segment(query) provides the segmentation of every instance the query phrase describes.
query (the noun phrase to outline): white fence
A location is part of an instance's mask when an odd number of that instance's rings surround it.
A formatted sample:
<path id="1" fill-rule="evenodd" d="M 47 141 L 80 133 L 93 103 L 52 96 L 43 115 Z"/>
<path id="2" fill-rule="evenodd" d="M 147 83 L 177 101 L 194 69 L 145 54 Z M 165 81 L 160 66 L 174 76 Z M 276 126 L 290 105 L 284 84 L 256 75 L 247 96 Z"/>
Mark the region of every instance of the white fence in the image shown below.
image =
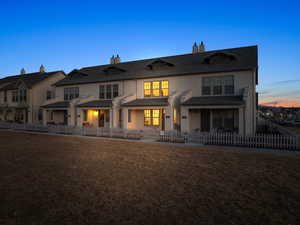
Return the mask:
<path id="1" fill-rule="evenodd" d="M 106 128 L 84 127 L 76 127 L 57 125 L 47 125 L 47 126 L 35 124 L 20 124 L 0 122 L 0 129 L 7 129 L 22 130 L 38 132 L 44 132 L 60 134 L 106 137 L 118 138 L 133 139 L 137 140 L 142 139 L 151 139 L 163 142 L 184 143 L 197 143 L 207 145 L 226 145 L 247 147 L 254 148 L 266 148 L 290 150 L 300 150 L 300 136 L 272 135 L 264 135 L 242 136 L 237 134 L 227 133 L 182 133 L 174 131 L 165 132 L 153 131 L 133 130 L 129 130 L 117 128 Z"/>
<path id="2" fill-rule="evenodd" d="M 166 133 L 160 137 L 160 141 L 171 142 L 180 142 L 185 141 L 183 142 L 197 143 L 207 145 L 222 145 L 239 146 L 253 148 L 267 148 L 289 150 L 300 150 L 300 136 L 273 135 L 267 135 L 259 134 L 251 136 L 244 136 L 236 134 L 230 133 L 192 133 L 188 134 L 172 133 Z"/>

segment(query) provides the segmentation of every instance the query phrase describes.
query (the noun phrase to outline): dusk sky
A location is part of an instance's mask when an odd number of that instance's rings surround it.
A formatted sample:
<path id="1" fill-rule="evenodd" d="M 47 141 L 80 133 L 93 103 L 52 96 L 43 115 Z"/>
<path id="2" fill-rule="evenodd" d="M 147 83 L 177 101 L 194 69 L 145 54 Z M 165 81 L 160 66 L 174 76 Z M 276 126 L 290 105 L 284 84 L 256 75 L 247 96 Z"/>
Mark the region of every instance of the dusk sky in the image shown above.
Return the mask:
<path id="1" fill-rule="evenodd" d="M 119 54 L 123 61 L 190 53 L 192 45 L 195 41 L 199 42 L 203 40 L 208 50 L 231 48 L 252 45 L 259 45 L 259 83 L 260 103 L 275 105 L 294 106 L 300 106 L 300 4 L 296 1 L 243 1 L 194 1 L 91 1 L 87 0 L 83 1 L 6 1 L 2 0 L 0 11 L 0 77 L 19 74 L 21 68 L 25 68 L 27 72 L 36 72 L 43 63 L 47 71 L 62 70 L 69 72 L 73 69 L 89 66 L 107 64 L 112 54 Z"/>

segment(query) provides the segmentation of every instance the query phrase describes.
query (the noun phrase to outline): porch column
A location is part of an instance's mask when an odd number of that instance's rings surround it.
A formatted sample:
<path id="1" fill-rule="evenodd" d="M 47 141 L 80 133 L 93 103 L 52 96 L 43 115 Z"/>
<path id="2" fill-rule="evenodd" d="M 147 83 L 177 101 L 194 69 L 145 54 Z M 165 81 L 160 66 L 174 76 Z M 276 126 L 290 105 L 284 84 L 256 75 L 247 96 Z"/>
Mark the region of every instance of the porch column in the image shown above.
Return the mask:
<path id="1" fill-rule="evenodd" d="M 111 109 L 112 113 L 112 118 L 111 116 L 112 123 L 112 127 L 114 128 L 118 128 L 119 126 L 118 121 L 119 123 L 119 114 L 118 116 L 119 108 L 117 107 L 115 107 Z"/>
<path id="2" fill-rule="evenodd" d="M 112 108 L 110 109 L 109 110 L 109 120 L 110 118 L 109 125 L 110 123 L 109 127 L 111 128 L 114 128 L 114 124 L 115 116 L 114 111 L 116 111 Z"/>
<path id="3" fill-rule="evenodd" d="M 46 109 L 43 109 L 43 125 L 47 125 L 48 115 L 48 114 Z M 29 114 L 29 113 L 28 112 L 28 114 Z"/>
<path id="4" fill-rule="evenodd" d="M 81 108 L 77 108 L 76 112 L 77 110 L 77 116 L 76 114 L 77 118 L 77 122 L 76 126 L 81 127 L 82 127 L 83 122 L 83 118 L 84 114 L 83 116 L 83 110 Z"/>
<path id="5" fill-rule="evenodd" d="M 168 107 L 164 110 L 166 110 L 165 113 L 166 111 L 165 116 L 165 130 L 174 130 L 173 117 L 173 107 L 171 106 Z"/>
<path id="6" fill-rule="evenodd" d="M 245 135 L 245 122 L 244 113 L 244 109 L 245 108 L 241 107 L 239 109 L 239 134 L 241 135 Z"/>
<path id="7" fill-rule="evenodd" d="M 181 107 L 181 116 L 180 120 L 181 126 L 181 131 L 184 132 L 188 132 L 190 131 L 189 124 L 189 108 L 185 107 Z"/>
<path id="8" fill-rule="evenodd" d="M 123 129 L 128 129 L 128 108 L 123 108 L 122 111 L 122 115 L 123 113 L 122 117 L 123 125 Z"/>

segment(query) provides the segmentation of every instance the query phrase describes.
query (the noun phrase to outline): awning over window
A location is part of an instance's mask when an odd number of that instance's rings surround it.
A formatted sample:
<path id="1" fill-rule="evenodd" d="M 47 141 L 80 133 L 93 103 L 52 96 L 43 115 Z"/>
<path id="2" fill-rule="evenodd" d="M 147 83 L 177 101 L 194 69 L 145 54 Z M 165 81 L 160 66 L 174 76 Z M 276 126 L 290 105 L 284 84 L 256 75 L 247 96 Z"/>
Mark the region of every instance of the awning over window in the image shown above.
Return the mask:
<path id="1" fill-rule="evenodd" d="M 183 106 L 200 106 L 219 105 L 242 105 L 245 103 L 242 96 L 203 96 L 201 97 L 193 97 L 182 103 Z"/>
<path id="2" fill-rule="evenodd" d="M 146 98 L 142 99 L 137 99 L 127 103 L 121 105 L 124 107 L 143 107 L 154 106 L 168 106 L 168 98 Z"/>
<path id="3" fill-rule="evenodd" d="M 59 101 L 61 102 L 57 102 L 42 106 L 44 108 L 68 108 L 69 106 L 69 102 L 67 101 Z"/>
<path id="4" fill-rule="evenodd" d="M 106 107 L 104 108 L 111 107 L 112 105 L 112 100 L 94 100 L 96 101 L 92 101 L 85 103 L 77 105 L 77 107 L 82 107 L 89 108 L 93 107 L 97 108 Z"/>

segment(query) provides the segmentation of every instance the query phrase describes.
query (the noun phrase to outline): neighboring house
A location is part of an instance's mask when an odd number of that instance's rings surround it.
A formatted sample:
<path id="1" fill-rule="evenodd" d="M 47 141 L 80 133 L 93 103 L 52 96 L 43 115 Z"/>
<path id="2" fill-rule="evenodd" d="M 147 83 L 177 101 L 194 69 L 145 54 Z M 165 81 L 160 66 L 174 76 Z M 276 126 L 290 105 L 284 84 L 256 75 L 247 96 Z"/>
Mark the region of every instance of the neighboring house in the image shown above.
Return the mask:
<path id="1" fill-rule="evenodd" d="M 23 68 L 20 75 L 5 77 L 7 78 L 0 79 L 0 121 L 6 121 L 24 123 L 42 123 L 42 110 L 40 107 L 45 100 L 50 98 L 54 98 L 55 91 L 55 87 L 52 86 L 52 84 L 57 82 L 65 77 L 65 73 L 62 71 L 48 72 L 44 72 L 44 68 L 42 65 L 39 72 L 26 74 Z"/>
<path id="2" fill-rule="evenodd" d="M 198 47 L 194 45 L 192 54 L 181 55 L 126 62 L 120 62 L 120 56 L 111 58 L 111 63 L 107 65 L 88 67 L 73 71 L 62 80 L 56 83 L 56 98 L 44 103 L 44 124 L 67 124 L 73 126 L 85 126 L 153 130 L 179 130 L 183 132 L 234 132 L 242 134 L 254 134 L 256 130 L 256 120 L 257 98 L 256 87 L 258 80 L 257 46 L 245 47 L 205 52 L 203 43 Z"/>

